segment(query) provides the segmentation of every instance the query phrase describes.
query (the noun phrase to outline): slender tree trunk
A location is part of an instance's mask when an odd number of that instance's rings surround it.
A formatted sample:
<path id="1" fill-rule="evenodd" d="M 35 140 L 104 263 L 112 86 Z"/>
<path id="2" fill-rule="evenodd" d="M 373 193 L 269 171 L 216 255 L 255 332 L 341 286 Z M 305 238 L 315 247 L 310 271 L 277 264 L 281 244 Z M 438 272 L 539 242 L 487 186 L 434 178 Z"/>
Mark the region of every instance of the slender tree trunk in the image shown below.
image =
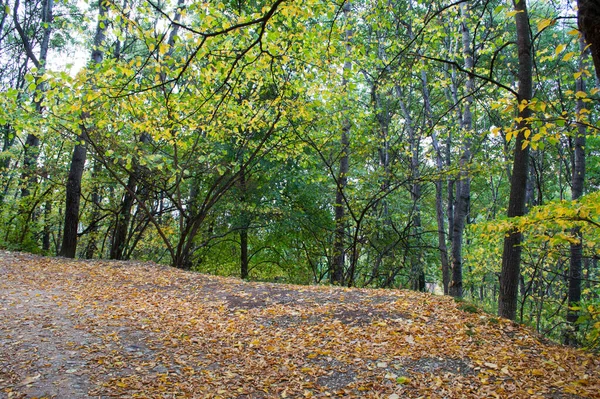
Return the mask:
<path id="1" fill-rule="evenodd" d="M 567 331 L 565 337 L 565 343 L 571 345 L 578 345 L 576 333 L 578 327 L 576 323 L 580 312 L 573 308 L 579 305 L 581 298 L 582 268 L 583 247 L 582 246 L 582 235 L 579 228 L 575 228 L 572 232 L 580 241 L 576 244 L 570 244 L 570 251 L 571 255 L 569 269 L 568 302 L 567 321 L 570 327 Z M 572 167 L 572 200 L 577 200 L 584 194 L 584 185 L 586 168 L 585 157 L 586 133 L 586 128 L 585 124 L 579 123 L 574 143 Z M 583 100 L 579 98 L 576 104 L 576 110 L 577 118 L 585 119 L 585 113 L 581 112 L 586 108 Z M 585 47 L 586 45 L 582 37 L 580 40 L 580 47 L 581 55 L 579 64 L 580 70 L 584 68 Z M 576 82 L 576 92 L 582 91 L 586 92 L 585 82 L 582 75 Z"/>
<path id="2" fill-rule="evenodd" d="M 4 182 L 4 187 L 0 187 L 0 211 L 4 204 L 4 200 L 8 192 L 10 185 L 9 183 L 12 178 L 12 173 L 10 169 L 11 161 L 10 157 L 5 157 L 0 163 L 0 181 Z M 17 136 L 14 131 L 11 125 L 6 124 L 0 127 L 2 131 L 3 139 L 2 153 L 6 153 L 12 146 Z"/>
<path id="3" fill-rule="evenodd" d="M 249 275 L 249 269 L 248 246 L 248 228 L 244 226 L 240 231 L 240 249 L 241 277 L 243 279 L 247 279 Z"/>
<path id="4" fill-rule="evenodd" d="M 526 0 L 514 0 L 518 55 L 518 75 L 519 85 L 517 99 L 520 106 L 518 115 L 520 121 L 517 126 L 517 133 L 515 145 L 508 210 L 508 218 L 525 215 L 526 197 L 525 189 L 527 182 L 529 159 L 529 146 L 524 144 L 526 134 L 530 135 L 532 110 L 527 106 L 532 97 L 532 61 L 533 57 L 531 42 L 529 20 Z M 514 320 L 516 316 L 521 258 L 522 233 L 514 228 L 507 233 L 504 243 L 500 281 L 500 286 L 498 312 L 499 316 Z"/>
<path id="5" fill-rule="evenodd" d="M 240 237 L 240 259 L 241 279 L 247 279 L 249 275 L 248 239 L 249 219 L 247 205 L 247 177 L 244 168 L 244 163 L 242 158 L 241 170 L 239 179 L 240 195 L 240 202 L 241 216 L 240 214 L 241 224 L 239 233 Z"/>
<path id="6" fill-rule="evenodd" d="M 28 58 L 35 66 L 38 70 L 37 75 L 36 95 L 37 99 L 35 100 L 36 112 L 40 114 L 43 112 L 41 93 L 45 91 L 45 83 L 39 81 L 44 72 L 47 61 L 50 39 L 52 33 L 53 11 L 53 0 L 42 0 L 42 38 L 39 47 L 40 48 L 38 56 L 34 55 L 33 39 L 28 37 L 19 20 L 19 12 L 20 0 L 15 0 L 14 6 L 12 11 L 15 28 L 20 38 Z M 40 139 L 35 134 L 29 133 L 25 141 L 24 152 L 23 171 L 21 177 L 22 184 L 21 189 L 21 197 L 25 198 L 29 197 L 32 188 L 37 182 L 35 171 L 39 154 Z"/>
<path id="7" fill-rule="evenodd" d="M 346 222 L 344 190 L 347 184 L 347 178 L 349 171 L 349 150 L 350 144 L 349 140 L 350 122 L 347 115 L 348 107 L 344 104 L 342 113 L 344 112 L 340 142 L 341 151 L 340 155 L 338 175 L 336 180 L 335 215 L 335 230 L 333 248 L 333 254 L 332 269 L 330 273 L 330 280 L 332 284 L 344 285 L 344 269 L 346 254 L 346 245 L 345 240 L 347 220 Z M 344 64 L 343 69 L 342 90 L 347 93 L 348 87 L 346 74 L 350 73 L 351 67 L 351 63 L 348 59 Z M 350 53 L 350 44 L 351 30 L 347 29 L 345 33 L 346 56 L 348 57 Z M 351 5 L 348 1 L 343 7 L 343 12 L 347 20 L 351 9 Z"/>
<path id="8" fill-rule="evenodd" d="M 98 222 L 100 217 L 100 201 L 101 203 L 100 187 L 97 181 L 100 172 L 101 166 L 100 162 L 95 162 L 92 173 L 92 180 L 95 182 L 93 187 L 91 196 L 92 198 L 92 205 L 91 224 L 89 228 L 89 239 L 85 251 L 85 259 L 93 259 L 97 249 L 97 237 L 100 227 Z"/>
<path id="9" fill-rule="evenodd" d="M 81 183 L 87 155 L 88 128 L 84 125 L 88 116 L 85 112 L 82 116 L 81 133 L 78 138 L 78 142 L 74 148 L 66 188 L 65 214 L 63 238 L 60 255 L 70 258 L 74 258 L 76 254 L 77 244 L 77 233 L 79 222 L 79 216 L 81 192 Z M 98 0 L 99 13 L 97 26 L 94 41 L 94 47 L 91 55 L 92 61 L 96 64 L 100 64 L 103 59 L 102 47 L 106 34 L 106 28 L 108 24 L 106 20 L 108 10 L 105 0 Z"/>
<path id="10" fill-rule="evenodd" d="M 109 254 L 110 259 L 125 259 L 131 251 L 131 247 L 127 251 L 128 239 L 128 233 L 132 219 L 131 214 L 135 202 L 136 192 L 141 192 L 140 184 L 141 174 L 141 170 L 136 160 L 134 159 L 132 171 L 131 170 L 121 203 L 121 207 L 117 216 Z M 181 12 L 185 5 L 185 0 L 178 0 L 177 9 L 173 20 L 174 24 L 166 44 L 170 47 L 164 57 L 167 58 L 171 56 L 173 52 L 174 44 L 179 28 L 178 22 L 181 20 Z M 139 140 L 142 145 L 150 143 L 152 139 L 148 133 L 142 133 Z M 179 259 L 189 259 L 187 255 L 179 255 L 174 264 L 188 269 L 188 265 L 184 266 L 181 262 L 188 262 Z M 114 54 L 115 58 L 119 58 L 121 49 L 119 45 L 115 50 Z M 166 72 L 160 72 L 160 79 L 163 84 L 166 80 Z M 162 90 L 167 91 L 164 85 Z"/>
<path id="11" fill-rule="evenodd" d="M 44 226 L 42 238 L 42 250 L 45 254 L 49 254 L 51 243 L 51 221 L 52 201 L 45 201 L 44 210 Z"/>
<path id="12" fill-rule="evenodd" d="M 440 254 L 440 258 L 442 273 L 442 281 L 444 294 L 448 294 L 448 290 L 450 282 L 450 269 L 446 239 L 445 222 L 443 204 L 443 182 L 444 166 L 442 150 L 436 133 L 434 127 L 428 83 L 427 74 L 423 68 L 421 75 L 424 104 L 427 125 L 430 131 L 433 146 L 435 154 L 435 162 L 438 175 L 435 181 L 435 201 L 438 242 L 438 247 Z"/>
<path id="13" fill-rule="evenodd" d="M 411 232 L 419 241 L 421 232 L 421 217 L 420 210 L 421 190 L 419 164 L 420 140 L 415 130 L 411 115 L 408 108 L 402 99 L 404 96 L 398 86 L 396 88 L 398 99 L 405 121 L 407 130 L 409 135 L 409 142 L 411 158 L 410 159 L 410 174 L 412 182 L 411 187 L 411 198 L 413 206 L 411 224 Z M 419 255 L 412 254 L 410 258 L 410 283 L 413 290 L 424 291 L 424 273 L 422 261 Z"/>
<path id="14" fill-rule="evenodd" d="M 469 165 L 471 158 L 471 152 L 472 116 L 471 106 L 473 102 L 472 92 L 474 91 L 474 81 L 473 77 L 469 75 L 466 82 L 466 88 L 467 94 L 462 116 L 460 119 L 463 143 L 462 153 L 459 163 L 459 178 L 456 184 L 456 203 L 454 208 L 454 212 L 452 232 L 452 281 L 449 288 L 450 295 L 457 297 L 463 297 L 463 259 L 462 254 L 463 238 L 470 202 L 470 186 Z M 474 58 L 470 33 L 468 27 L 470 12 L 467 4 L 461 3 L 460 8 L 462 16 L 462 21 L 461 25 L 462 35 L 463 54 L 465 58 L 465 70 L 470 71 L 474 69 Z"/>
<path id="15" fill-rule="evenodd" d="M 127 233 L 129 228 L 131 217 L 131 211 L 133 207 L 134 199 L 134 195 L 131 193 L 135 193 L 137 185 L 137 172 L 134 166 L 134 170 L 130 173 L 119 211 L 117 215 L 109 257 L 113 259 L 119 260 L 123 259 L 126 247 L 127 237 Z"/>

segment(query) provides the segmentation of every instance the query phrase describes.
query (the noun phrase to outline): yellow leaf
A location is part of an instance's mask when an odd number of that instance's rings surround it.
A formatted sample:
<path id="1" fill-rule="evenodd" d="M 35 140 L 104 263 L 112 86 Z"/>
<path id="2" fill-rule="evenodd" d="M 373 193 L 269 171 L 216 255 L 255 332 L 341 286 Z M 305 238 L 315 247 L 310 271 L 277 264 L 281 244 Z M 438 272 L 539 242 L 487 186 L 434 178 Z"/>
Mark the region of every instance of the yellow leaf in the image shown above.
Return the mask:
<path id="1" fill-rule="evenodd" d="M 575 94 L 576 98 L 585 98 L 587 97 L 587 93 L 582 91 L 577 91 Z"/>
<path id="2" fill-rule="evenodd" d="M 554 23 L 554 20 L 552 19 L 544 19 L 540 21 L 537 26 L 538 30 L 539 31 L 540 31 Z"/>
<path id="3" fill-rule="evenodd" d="M 562 61 L 566 61 L 565 62 L 570 60 L 576 53 L 574 52 L 570 52 L 566 54 L 565 55 L 562 59 Z"/>
<path id="4" fill-rule="evenodd" d="M 557 55 L 563 51 L 565 50 L 566 46 L 566 44 L 561 44 L 559 45 L 558 45 L 555 51 L 555 55 Z"/>
<path id="5" fill-rule="evenodd" d="M 168 49 L 168 45 L 165 43 L 161 43 L 159 46 L 159 54 L 163 55 L 163 54 L 167 53 Z"/>

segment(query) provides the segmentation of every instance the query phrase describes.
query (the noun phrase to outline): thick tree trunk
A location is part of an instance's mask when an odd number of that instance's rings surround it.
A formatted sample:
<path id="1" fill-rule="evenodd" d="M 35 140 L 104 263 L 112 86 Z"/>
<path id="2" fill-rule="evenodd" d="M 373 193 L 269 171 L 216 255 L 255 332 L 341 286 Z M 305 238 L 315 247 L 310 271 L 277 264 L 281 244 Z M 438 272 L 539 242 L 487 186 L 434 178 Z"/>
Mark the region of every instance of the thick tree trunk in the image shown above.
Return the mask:
<path id="1" fill-rule="evenodd" d="M 579 29 L 583 35 L 585 40 L 590 46 L 597 77 L 600 79 L 600 0 L 577 0 L 578 10 L 578 21 Z"/>
<path id="2" fill-rule="evenodd" d="M 86 119 L 89 115 L 83 112 L 82 117 L 81 133 L 78 138 L 78 142 L 74 149 L 66 188 L 65 214 L 63 238 L 60 254 L 65 257 L 74 258 L 76 254 L 77 244 L 77 230 L 79 222 L 79 217 L 81 190 L 81 181 L 83 174 L 87 152 L 87 147 L 88 133 L 85 124 Z M 104 0 L 98 0 L 99 13 L 98 20 L 91 57 L 94 63 L 97 64 L 102 63 L 103 55 L 101 48 L 106 35 L 107 20 L 105 21 L 107 13 L 107 7 Z"/>
<path id="3" fill-rule="evenodd" d="M 515 144 L 510 193 L 508 208 L 508 217 L 522 216 L 525 212 L 526 200 L 526 189 L 529 160 L 529 145 L 524 146 L 525 134 L 530 134 L 530 120 L 532 113 L 531 109 L 527 106 L 532 97 L 532 51 L 529 21 L 526 0 L 514 0 L 517 41 L 518 55 L 518 74 L 519 86 L 517 98 L 520 109 L 518 115 L 520 121 L 517 126 L 517 135 Z M 507 233 L 504 243 L 502 262 L 502 268 L 500 276 L 500 286 L 498 312 L 499 316 L 514 320 L 516 316 L 521 258 L 522 233 L 516 230 L 512 230 Z"/>
<path id="4" fill-rule="evenodd" d="M 568 302 L 567 321 L 570 327 L 565 336 L 565 343 L 571 345 L 577 345 L 578 341 L 576 336 L 577 328 L 576 322 L 580 312 L 573 308 L 579 305 L 581 298 L 582 268 L 583 247 L 582 246 L 582 236 L 579 228 L 575 228 L 572 232 L 574 236 L 579 237 L 579 243 L 570 245 L 570 251 L 571 255 L 570 259 L 568 293 Z M 572 200 L 578 200 L 583 194 L 586 168 L 585 157 L 586 133 L 586 128 L 585 124 L 579 123 L 576 135 L 573 141 L 572 178 Z M 585 118 L 585 113 L 581 112 L 586 108 L 582 98 L 577 100 L 576 107 L 577 118 Z M 580 59 L 580 70 L 584 67 L 585 47 L 585 42 L 581 38 L 580 43 L 581 58 Z M 585 92 L 585 83 L 582 76 L 576 81 L 576 92 L 582 91 Z"/>
<path id="5" fill-rule="evenodd" d="M 74 258 L 76 254 L 80 204 L 81 188 L 81 181 L 85 165 L 86 157 L 86 146 L 85 142 L 87 138 L 84 132 L 80 138 L 80 142 L 75 146 L 72 157 L 66 187 L 65 213 L 63 231 L 63 238 L 61 248 L 60 255 L 70 258 Z"/>

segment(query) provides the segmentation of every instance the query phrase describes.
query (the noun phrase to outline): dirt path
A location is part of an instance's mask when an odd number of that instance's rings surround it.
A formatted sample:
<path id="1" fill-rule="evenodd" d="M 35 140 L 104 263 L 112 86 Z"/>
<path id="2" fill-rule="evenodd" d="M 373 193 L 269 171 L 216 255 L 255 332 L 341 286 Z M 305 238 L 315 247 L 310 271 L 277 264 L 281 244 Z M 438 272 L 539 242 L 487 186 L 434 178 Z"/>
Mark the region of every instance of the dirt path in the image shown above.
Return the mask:
<path id="1" fill-rule="evenodd" d="M 293 397 L 450 398 L 476 397 L 527 398 L 600 398 L 600 361 L 593 356 L 555 345 L 545 344 L 527 330 L 483 313 L 463 313 L 452 299 L 396 290 L 359 290 L 252 283 L 191 273 L 151 264 L 128 262 L 76 261 L 0 251 L 0 398 L 289 398 Z"/>

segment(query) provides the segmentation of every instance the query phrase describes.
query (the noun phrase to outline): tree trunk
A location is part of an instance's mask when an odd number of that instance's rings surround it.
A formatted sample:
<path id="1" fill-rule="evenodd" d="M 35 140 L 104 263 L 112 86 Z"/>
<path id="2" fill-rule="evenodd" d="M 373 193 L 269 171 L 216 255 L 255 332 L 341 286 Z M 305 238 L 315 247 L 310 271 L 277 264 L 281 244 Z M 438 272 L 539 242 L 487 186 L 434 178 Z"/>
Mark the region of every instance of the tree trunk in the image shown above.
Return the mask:
<path id="1" fill-rule="evenodd" d="M 579 316 L 579 311 L 573 308 L 579 305 L 581 298 L 582 266 L 582 257 L 583 253 L 582 242 L 582 236 L 579 228 L 575 228 L 571 233 L 580 240 L 577 244 L 570 244 L 570 263 L 569 268 L 568 301 L 567 321 L 569 324 L 565 337 L 565 343 L 571 345 L 578 345 L 577 335 L 576 337 L 577 327 L 576 322 Z M 578 200 L 583 194 L 586 168 L 585 157 L 586 133 L 586 125 L 580 122 L 574 141 L 572 168 L 572 200 Z M 578 120 L 585 119 L 585 113 L 581 112 L 586 108 L 582 98 L 578 98 L 576 105 L 576 112 Z M 580 41 L 580 46 L 581 56 L 579 64 L 580 70 L 584 68 L 585 44 L 582 37 Z M 586 91 L 583 75 L 576 82 L 576 92 L 582 91 Z"/>
<path id="2" fill-rule="evenodd" d="M 424 105 L 427 125 L 430 131 L 433 146 L 435 154 L 436 169 L 438 176 L 435 181 L 435 202 L 438 239 L 438 247 L 440 254 L 440 258 L 442 273 L 442 281 L 444 294 L 448 294 L 450 279 L 450 269 L 446 239 L 445 221 L 444 217 L 443 200 L 443 181 L 444 165 L 442 151 L 434 126 L 429 92 L 427 75 L 424 68 L 421 73 L 422 86 Z"/>
<path id="3" fill-rule="evenodd" d="M 241 279 L 247 279 L 249 275 L 248 239 L 249 219 L 247 212 L 248 212 L 247 205 L 247 187 L 246 174 L 244 168 L 243 158 L 242 161 L 241 170 L 239 179 L 241 211 L 241 225 L 239 233 L 240 235 L 240 259 Z"/>
<path id="4" fill-rule="evenodd" d="M 409 136 L 410 156 L 410 178 L 412 182 L 410 191 L 412 203 L 411 234 L 420 239 L 421 229 L 420 201 L 421 199 L 421 185 L 419 181 L 420 174 L 419 165 L 420 137 L 417 136 L 409 109 L 402 99 L 404 96 L 397 85 L 396 90 L 399 104 L 401 108 Z M 410 255 L 410 283 L 413 290 L 424 291 L 424 272 L 420 255 Z"/>
<path id="5" fill-rule="evenodd" d="M 85 259 L 93 259 L 95 252 L 97 249 L 97 236 L 99 229 L 98 220 L 100 216 L 100 207 L 101 197 L 99 184 L 95 183 L 92 192 L 92 206 L 93 208 L 91 218 L 91 224 L 89 228 L 89 239 L 85 251 Z M 101 165 L 100 162 L 95 162 L 92 174 L 92 180 L 96 182 L 99 174 Z"/>
<path id="6" fill-rule="evenodd" d="M 347 184 L 347 177 L 349 170 L 349 140 L 350 122 L 348 116 L 344 114 L 343 118 L 340 142 L 341 151 L 340 155 L 338 175 L 336 181 L 335 213 L 334 217 L 335 223 L 332 269 L 330 273 L 330 280 L 331 284 L 344 285 L 345 246 L 346 220 L 344 191 Z M 346 75 L 351 71 L 351 62 L 346 60 L 343 67 L 342 89 L 345 93 L 349 88 Z M 351 30 L 347 29 L 345 33 L 346 56 L 348 57 L 350 53 L 350 42 Z M 343 6 L 343 12 L 347 20 L 351 7 L 349 2 Z M 341 111 L 345 114 L 348 112 L 346 104 Z"/>
<path id="7" fill-rule="evenodd" d="M 72 157 L 66 187 L 66 194 L 63 237 L 60 254 L 62 256 L 70 258 L 74 258 L 76 254 L 80 204 L 81 188 L 81 181 L 84 169 L 86 158 L 86 146 L 85 142 L 87 138 L 84 131 L 80 137 L 80 142 L 75 146 Z"/>
<path id="8" fill-rule="evenodd" d="M 47 60 L 48 53 L 53 23 L 53 0 L 42 0 L 42 8 L 41 29 L 43 32 L 41 41 L 39 47 L 39 55 L 36 57 L 33 51 L 33 39 L 28 37 L 26 32 L 21 25 L 18 19 L 20 14 L 18 10 L 21 1 L 16 0 L 12 11 L 15 28 L 20 38 L 28 58 L 35 66 L 38 70 L 37 77 L 36 93 L 42 93 L 45 89 L 45 84 L 38 79 L 43 75 Z M 39 150 L 40 140 L 35 134 L 29 133 L 25 141 L 24 152 L 23 171 L 21 177 L 22 182 L 21 193 L 21 197 L 25 198 L 30 195 L 31 187 L 37 183 L 37 179 L 35 176 L 35 171 L 39 154 Z M 41 114 L 43 111 L 41 94 L 35 99 L 36 111 Z"/>
<path id="9" fill-rule="evenodd" d="M 461 157 L 459 163 L 459 178 L 456 184 L 456 203 L 454 208 L 454 212 L 451 241 L 452 245 L 451 255 L 452 261 L 452 281 L 449 287 L 449 294 L 455 297 L 463 297 L 463 292 L 462 269 L 463 263 L 462 252 L 463 238 L 470 202 L 470 178 L 468 169 L 471 158 L 471 141 L 470 137 L 472 130 L 472 117 L 471 106 L 473 102 L 474 80 L 470 74 L 466 82 L 466 89 L 467 93 L 462 118 L 458 119 L 461 126 L 463 145 Z M 467 24 L 469 20 L 469 12 L 468 7 L 465 3 L 461 3 L 460 8 L 462 16 L 462 21 L 461 25 L 462 35 L 463 54 L 465 58 L 465 70 L 470 71 L 474 69 L 474 57 L 469 29 Z"/>
<path id="10" fill-rule="evenodd" d="M 78 138 L 78 142 L 74 149 L 66 188 L 65 214 L 63 240 L 60 255 L 70 258 L 74 258 L 76 254 L 77 242 L 77 230 L 79 222 L 79 217 L 81 190 L 81 184 L 87 153 L 87 146 L 88 134 L 85 122 L 88 115 L 84 112 L 82 115 L 81 134 Z M 99 13 L 98 20 L 91 57 L 95 64 L 102 63 L 103 55 L 101 48 L 106 35 L 106 31 L 107 21 L 105 21 L 107 13 L 107 6 L 104 0 L 98 0 Z"/>
<path id="11" fill-rule="evenodd" d="M 527 182 L 529 159 L 529 146 L 524 144 L 526 134 L 530 135 L 530 128 L 532 112 L 528 105 L 532 97 L 532 51 L 529 21 L 526 0 L 514 0 L 518 55 L 518 75 L 519 85 L 517 97 L 519 108 L 519 120 L 515 145 L 508 210 L 508 217 L 515 217 L 525 215 L 526 193 L 525 189 Z M 520 271 L 522 235 L 520 231 L 513 229 L 507 233 L 504 243 L 500 281 L 500 286 L 498 310 L 498 315 L 513 320 L 516 316 L 518 297 L 518 287 Z"/>
<path id="12" fill-rule="evenodd" d="M 42 250 L 44 254 L 50 254 L 51 238 L 51 221 L 52 201 L 45 201 L 44 210 L 44 226 L 42 240 Z"/>
<path id="13" fill-rule="evenodd" d="M 248 228 L 243 226 L 240 232 L 240 249 L 241 277 L 243 279 L 248 279 L 249 273 L 248 245 Z"/>
<path id="14" fill-rule="evenodd" d="M 578 0 L 578 23 L 579 29 L 583 35 L 585 40 L 590 46 L 597 77 L 600 79 L 600 0 Z"/>
<path id="15" fill-rule="evenodd" d="M 127 233 L 129 228 L 131 217 L 131 211 L 133 207 L 134 199 L 133 193 L 135 193 L 137 184 L 137 172 L 134 166 L 134 170 L 130 173 L 119 211 L 116 219 L 114 232 L 109 255 L 110 259 L 114 259 L 119 260 L 123 259 L 126 247 L 127 237 Z"/>

